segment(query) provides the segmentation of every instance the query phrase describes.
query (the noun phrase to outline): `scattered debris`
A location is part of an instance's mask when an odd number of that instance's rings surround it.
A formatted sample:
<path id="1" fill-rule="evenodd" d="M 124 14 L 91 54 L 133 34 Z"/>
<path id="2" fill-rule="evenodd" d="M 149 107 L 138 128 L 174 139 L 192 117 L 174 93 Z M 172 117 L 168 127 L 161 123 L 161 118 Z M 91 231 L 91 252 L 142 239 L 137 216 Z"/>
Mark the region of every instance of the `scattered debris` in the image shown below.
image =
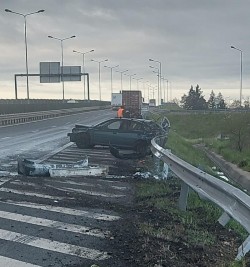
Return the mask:
<path id="1" fill-rule="evenodd" d="M 153 177 L 151 173 L 149 172 L 143 172 L 145 173 L 141 172 L 137 172 L 132 176 L 135 178 L 140 179 L 147 178 L 145 179 L 152 178 Z"/>
<path id="2" fill-rule="evenodd" d="M 12 176 L 16 176 L 16 173 L 12 173 L 8 171 L 0 171 L 0 177 Z"/>
<path id="3" fill-rule="evenodd" d="M 223 172 L 219 170 L 218 169 L 216 166 L 213 166 L 212 169 L 215 173 L 215 174 L 219 176 L 219 178 L 220 178 L 228 182 L 229 180 L 229 178 L 225 176 L 224 172 Z"/>
<path id="4" fill-rule="evenodd" d="M 108 172 L 108 168 L 106 167 L 94 166 L 90 167 L 72 168 L 50 168 L 49 171 L 50 177 L 58 177 L 77 176 L 103 176 L 107 174 Z"/>
<path id="5" fill-rule="evenodd" d="M 107 173 L 107 167 L 92 166 L 88 166 L 88 158 L 86 155 L 86 158 L 73 164 L 47 164 L 37 163 L 34 161 L 26 159 L 18 159 L 18 174 L 22 174 L 28 176 L 33 176 L 54 177 L 59 176 L 57 177 L 68 176 L 87 176 L 85 175 L 92 176 L 99 176 L 103 175 Z"/>
<path id="6" fill-rule="evenodd" d="M 132 150 L 128 151 L 128 150 L 126 151 L 123 150 L 123 151 L 115 147 L 110 145 L 109 147 L 110 151 L 111 154 L 115 157 L 121 159 L 141 159 L 145 157 L 146 156 L 145 154 L 137 153 L 134 151 L 130 151 Z"/>

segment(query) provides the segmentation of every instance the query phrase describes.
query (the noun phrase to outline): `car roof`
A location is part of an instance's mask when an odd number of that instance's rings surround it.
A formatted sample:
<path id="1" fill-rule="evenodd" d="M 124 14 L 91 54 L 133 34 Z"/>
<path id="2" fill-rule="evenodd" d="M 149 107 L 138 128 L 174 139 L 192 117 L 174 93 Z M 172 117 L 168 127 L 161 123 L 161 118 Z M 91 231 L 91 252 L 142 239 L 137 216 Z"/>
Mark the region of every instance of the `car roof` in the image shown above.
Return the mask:
<path id="1" fill-rule="evenodd" d="M 120 121 L 118 120 L 125 121 L 132 121 L 136 122 L 149 124 L 150 123 L 155 123 L 154 121 L 150 120 L 143 119 L 129 118 L 111 118 L 106 120 L 105 120 L 97 124 L 97 125 L 110 121 Z"/>

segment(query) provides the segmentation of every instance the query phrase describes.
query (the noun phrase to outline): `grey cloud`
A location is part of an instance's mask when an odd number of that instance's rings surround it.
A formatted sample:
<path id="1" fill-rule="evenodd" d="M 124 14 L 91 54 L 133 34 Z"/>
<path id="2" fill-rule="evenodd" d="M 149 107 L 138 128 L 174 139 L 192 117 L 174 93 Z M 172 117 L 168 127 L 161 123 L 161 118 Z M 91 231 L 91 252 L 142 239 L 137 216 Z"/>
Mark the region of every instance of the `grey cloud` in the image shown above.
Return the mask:
<path id="1" fill-rule="evenodd" d="M 45 9 L 44 13 L 27 19 L 28 32 L 29 62 L 30 71 L 38 71 L 39 61 L 61 61 L 60 43 L 47 37 L 49 35 L 62 38 L 75 34 L 77 37 L 64 43 L 64 55 L 66 64 L 81 64 L 81 57 L 72 53 L 73 49 L 81 51 L 96 49 L 93 54 L 86 56 L 86 64 L 93 80 L 97 77 L 98 67 L 89 59 L 94 58 L 98 60 L 108 58 L 111 65 L 119 64 L 121 69 L 129 69 L 130 73 L 135 72 L 146 80 L 156 83 L 155 76 L 149 68 L 148 58 L 153 58 L 162 62 L 162 71 L 164 76 L 171 80 L 177 92 L 185 93 L 190 87 L 190 83 L 199 83 L 202 88 L 215 88 L 215 91 L 224 86 L 224 90 L 238 87 L 239 79 L 239 53 L 229 48 L 232 44 L 244 51 L 244 77 L 245 95 L 250 94 L 247 90 L 250 81 L 247 75 L 250 69 L 248 54 L 249 47 L 248 26 L 250 21 L 249 14 L 250 2 L 246 0 L 237 1 L 233 0 L 212 0 L 208 1 L 196 0 L 125 0 L 76 0 L 70 1 L 62 0 L 44 1 L 20 0 L 2 0 L 3 13 L 0 18 L 1 44 L 1 62 L 8 62 L 0 65 L 0 82 L 13 79 L 13 74 L 17 71 L 24 71 L 24 42 L 22 18 L 4 12 L 4 8 L 12 9 L 18 12 L 30 12 L 41 9 Z M 102 69 L 103 86 L 108 88 L 109 78 L 107 71 Z M 119 85 L 119 74 L 116 78 L 117 86 Z"/>

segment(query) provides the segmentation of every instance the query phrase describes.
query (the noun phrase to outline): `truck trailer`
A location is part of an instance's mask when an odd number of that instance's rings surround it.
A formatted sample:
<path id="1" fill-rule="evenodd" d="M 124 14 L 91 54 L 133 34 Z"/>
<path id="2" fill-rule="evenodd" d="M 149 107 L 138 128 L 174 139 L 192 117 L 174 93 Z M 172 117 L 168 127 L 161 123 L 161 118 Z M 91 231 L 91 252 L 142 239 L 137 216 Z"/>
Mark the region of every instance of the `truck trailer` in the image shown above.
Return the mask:
<path id="1" fill-rule="evenodd" d="M 127 111 L 128 111 L 130 115 L 130 117 L 135 118 L 142 118 L 141 112 L 142 102 L 142 95 L 141 91 L 137 90 L 123 90 L 122 93 L 122 104 L 124 107 L 126 112 Z"/>
<path id="2" fill-rule="evenodd" d="M 112 110 L 118 110 L 121 105 L 122 105 L 122 93 L 112 93 L 111 98 L 111 102 Z"/>

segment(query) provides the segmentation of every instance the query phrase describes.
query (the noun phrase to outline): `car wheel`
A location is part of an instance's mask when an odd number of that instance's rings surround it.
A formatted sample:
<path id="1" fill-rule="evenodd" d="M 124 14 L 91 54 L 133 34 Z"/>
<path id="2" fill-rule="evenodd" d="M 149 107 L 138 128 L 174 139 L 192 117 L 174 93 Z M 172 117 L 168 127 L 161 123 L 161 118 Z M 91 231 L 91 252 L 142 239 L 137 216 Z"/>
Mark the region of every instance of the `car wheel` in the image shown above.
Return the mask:
<path id="1" fill-rule="evenodd" d="M 90 148 L 91 146 L 90 142 L 90 138 L 88 134 L 86 133 L 82 133 L 78 134 L 76 138 L 76 142 L 75 142 L 78 148 Z"/>
<path id="2" fill-rule="evenodd" d="M 141 156 L 145 156 L 147 155 L 149 151 L 149 147 L 145 141 L 138 141 L 135 147 L 135 149 L 136 153 L 140 155 Z"/>

